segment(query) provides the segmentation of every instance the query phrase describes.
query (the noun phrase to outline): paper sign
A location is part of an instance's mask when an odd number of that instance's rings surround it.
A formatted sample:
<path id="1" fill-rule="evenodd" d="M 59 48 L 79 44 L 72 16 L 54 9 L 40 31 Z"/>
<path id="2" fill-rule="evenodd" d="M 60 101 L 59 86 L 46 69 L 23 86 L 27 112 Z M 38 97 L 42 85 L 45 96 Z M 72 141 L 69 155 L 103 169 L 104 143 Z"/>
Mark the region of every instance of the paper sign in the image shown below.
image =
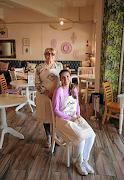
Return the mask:
<path id="1" fill-rule="evenodd" d="M 28 75 L 28 83 L 33 83 L 33 75 Z"/>

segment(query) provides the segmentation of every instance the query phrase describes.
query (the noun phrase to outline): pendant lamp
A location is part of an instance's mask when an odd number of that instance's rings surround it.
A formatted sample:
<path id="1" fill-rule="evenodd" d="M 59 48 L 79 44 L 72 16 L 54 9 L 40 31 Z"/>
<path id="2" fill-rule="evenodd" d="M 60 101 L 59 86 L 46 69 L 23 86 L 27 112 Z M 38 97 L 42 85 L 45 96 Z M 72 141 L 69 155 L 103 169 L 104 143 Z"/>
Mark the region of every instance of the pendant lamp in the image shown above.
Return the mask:
<path id="1" fill-rule="evenodd" d="M 50 21 L 49 23 L 50 27 L 56 30 L 66 30 L 70 29 L 74 27 L 74 22 L 71 20 L 66 18 L 60 17 L 62 18 L 57 18 Z M 62 4 L 61 6 L 61 17 L 62 15 Z"/>
<path id="2" fill-rule="evenodd" d="M 58 18 L 51 20 L 49 23 L 50 27 L 56 30 L 66 30 L 70 29 L 74 27 L 74 22 L 69 19 L 65 18 Z"/>

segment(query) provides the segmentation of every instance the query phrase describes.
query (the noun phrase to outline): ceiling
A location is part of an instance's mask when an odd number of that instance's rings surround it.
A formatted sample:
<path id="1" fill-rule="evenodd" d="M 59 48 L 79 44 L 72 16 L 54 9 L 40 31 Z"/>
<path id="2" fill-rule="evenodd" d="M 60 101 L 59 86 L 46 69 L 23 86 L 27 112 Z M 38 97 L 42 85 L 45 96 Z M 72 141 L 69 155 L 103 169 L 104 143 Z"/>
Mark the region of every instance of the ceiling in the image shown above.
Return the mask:
<path id="1" fill-rule="evenodd" d="M 5 0 L 0 0 L 0 8 L 25 8 L 20 4 L 25 4 L 22 2 L 27 1 L 30 5 L 30 3 L 34 3 L 32 2 L 34 1 L 38 4 L 39 3 L 45 3 L 49 6 L 51 4 L 58 7 L 80 7 L 93 6 L 96 0 Z"/>
<path id="2" fill-rule="evenodd" d="M 57 18 L 59 17 L 59 14 L 60 8 L 80 8 L 89 6 L 93 6 L 94 5 L 96 0 L 0 0 L 0 8 L 3 9 L 8 9 L 6 8 L 13 9 L 26 9 L 32 11 L 34 11 L 40 14 L 42 14 L 48 17 Z"/>

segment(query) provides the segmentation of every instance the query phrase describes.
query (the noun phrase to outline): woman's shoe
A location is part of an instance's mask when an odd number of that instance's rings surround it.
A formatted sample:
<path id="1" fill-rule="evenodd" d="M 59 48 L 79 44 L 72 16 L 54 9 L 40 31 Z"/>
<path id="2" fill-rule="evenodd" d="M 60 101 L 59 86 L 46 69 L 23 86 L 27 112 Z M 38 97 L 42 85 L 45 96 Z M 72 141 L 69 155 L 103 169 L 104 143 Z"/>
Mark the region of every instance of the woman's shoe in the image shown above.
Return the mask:
<path id="1" fill-rule="evenodd" d="M 46 141 L 45 147 L 48 148 L 52 147 L 51 146 L 51 137 L 52 136 L 48 135 Z"/>
<path id="2" fill-rule="evenodd" d="M 83 163 L 77 163 L 76 161 L 75 166 L 78 172 L 82 175 L 88 175 L 88 173 L 86 169 L 87 168 L 85 168 Z"/>
<path id="3" fill-rule="evenodd" d="M 87 161 L 86 162 L 84 159 L 83 164 L 86 169 L 88 173 L 94 173 L 94 172 L 93 168 L 89 165 Z"/>

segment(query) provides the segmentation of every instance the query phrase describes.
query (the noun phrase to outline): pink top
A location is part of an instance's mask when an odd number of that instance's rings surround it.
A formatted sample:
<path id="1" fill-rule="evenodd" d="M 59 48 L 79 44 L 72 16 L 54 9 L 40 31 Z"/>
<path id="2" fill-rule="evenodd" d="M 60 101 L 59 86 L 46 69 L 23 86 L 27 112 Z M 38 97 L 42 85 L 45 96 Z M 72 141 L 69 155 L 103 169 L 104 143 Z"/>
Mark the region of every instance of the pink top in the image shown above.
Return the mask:
<path id="1" fill-rule="evenodd" d="M 61 106 L 62 108 L 61 99 L 61 88 L 59 88 L 61 87 L 57 88 L 54 92 L 52 100 L 53 110 L 55 114 L 55 115 L 59 116 L 59 117 L 64 119 L 69 120 L 71 116 L 69 116 L 60 111 Z M 77 110 L 76 114 L 80 114 L 80 107 L 78 101 L 78 95 L 77 90 L 78 89 L 74 88 L 74 91 L 77 98 Z M 63 89 L 63 96 L 65 97 L 69 96 L 69 89 Z"/>

